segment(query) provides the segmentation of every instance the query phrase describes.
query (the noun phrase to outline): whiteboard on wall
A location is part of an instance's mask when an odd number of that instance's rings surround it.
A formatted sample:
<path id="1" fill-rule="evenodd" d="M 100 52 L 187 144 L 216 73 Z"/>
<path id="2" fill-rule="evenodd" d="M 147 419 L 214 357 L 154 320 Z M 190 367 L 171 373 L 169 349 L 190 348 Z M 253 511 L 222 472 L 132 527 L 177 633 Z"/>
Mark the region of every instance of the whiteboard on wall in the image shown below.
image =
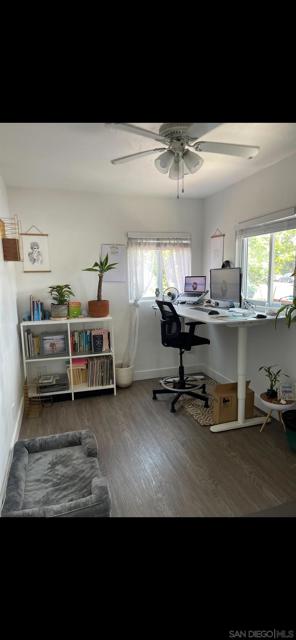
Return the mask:
<path id="1" fill-rule="evenodd" d="M 104 282 L 126 282 L 126 245 L 120 244 L 101 244 L 101 258 L 104 258 L 108 253 L 109 263 L 117 263 L 116 267 L 108 271 L 104 274 Z"/>

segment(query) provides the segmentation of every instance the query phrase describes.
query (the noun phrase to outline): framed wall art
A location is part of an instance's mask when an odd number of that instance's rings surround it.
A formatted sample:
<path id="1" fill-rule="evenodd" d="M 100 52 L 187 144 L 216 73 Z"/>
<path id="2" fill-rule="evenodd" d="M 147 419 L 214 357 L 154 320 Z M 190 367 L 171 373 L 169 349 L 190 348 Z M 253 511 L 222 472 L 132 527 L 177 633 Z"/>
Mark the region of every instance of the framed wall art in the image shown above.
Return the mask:
<path id="1" fill-rule="evenodd" d="M 126 282 L 126 245 L 120 244 L 102 244 L 101 249 L 101 258 L 103 258 L 108 254 L 110 264 L 111 263 L 117 263 L 117 266 L 113 269 L 107 272 L 104 276 L 104 282 Z"/>
<path id="2" fill-rule="evenodd" d="M 34 233 L 29 231 L 21 234 L 22 240 L 24 270 L 24 272 L 51 272 L 49 261 L 48 238 L 48 234 L 41 233 Z"/>

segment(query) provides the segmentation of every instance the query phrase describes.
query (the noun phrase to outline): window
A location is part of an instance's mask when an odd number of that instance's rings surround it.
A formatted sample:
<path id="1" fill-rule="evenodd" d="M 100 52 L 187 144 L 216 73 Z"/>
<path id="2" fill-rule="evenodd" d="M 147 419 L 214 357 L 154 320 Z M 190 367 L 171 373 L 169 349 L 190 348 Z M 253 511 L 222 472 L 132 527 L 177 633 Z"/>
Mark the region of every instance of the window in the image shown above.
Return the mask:
<path id="1" fill-rule="evenodd" d="M 265 304 L 278 306 L 292 300 L 295 293 L 295 280 L 291 275 L 295 269 L 296 249 L 296 222 L 295 209 L 277 213 L 278 217 L 274 213 L 271 220 L 261 219 L 251 221 L 248 226 L 238 225 L 238 235 L 240 260 L 243 276 L 242 294 L 245 298 L 259 304 Z"/>
<path id="2" fill-rule="evenodd" d="M 162 291 L 171 286 L 176 287 L 179 291 L 183 290 L 185 275 L 191 274 L 191 237 L 187 234 L 155 234 L 136 234 L 128 233 L 128 261 L 129 283 L 129 297 L 131 301 L 143 299 L 154 298 L 156 288 Z"/>

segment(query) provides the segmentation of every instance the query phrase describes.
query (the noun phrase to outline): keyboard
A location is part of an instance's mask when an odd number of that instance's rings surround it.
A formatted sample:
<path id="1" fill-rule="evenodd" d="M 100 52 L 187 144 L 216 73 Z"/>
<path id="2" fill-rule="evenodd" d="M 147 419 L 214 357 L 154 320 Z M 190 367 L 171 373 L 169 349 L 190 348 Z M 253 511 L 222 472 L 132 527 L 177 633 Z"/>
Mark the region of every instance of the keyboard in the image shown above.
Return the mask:
<path id="1" fill-rule="evenodd" d="M 217 311 L 217 314 L 212 314 L 214 315 L 210 316 L 214 318 L 219 316 L 226 317 L 231 317 L 231 315 L 227 310 L 223 309 L 219 309 L 219 311 L 216 307 L 214 310 Z M 191 309 L 209 314 L 210 311 L 213 310 L 213 307 L 200 307 L 197 305 L 193 307 L 190 307 Z"/>
<path id="2" fill-rule="evenodd" d="M 249 311 L 246 309 L 244 309 L 232 307 L 232 308 L 229 309 L 230 313 L 241 315 L 249 315 Z"/>

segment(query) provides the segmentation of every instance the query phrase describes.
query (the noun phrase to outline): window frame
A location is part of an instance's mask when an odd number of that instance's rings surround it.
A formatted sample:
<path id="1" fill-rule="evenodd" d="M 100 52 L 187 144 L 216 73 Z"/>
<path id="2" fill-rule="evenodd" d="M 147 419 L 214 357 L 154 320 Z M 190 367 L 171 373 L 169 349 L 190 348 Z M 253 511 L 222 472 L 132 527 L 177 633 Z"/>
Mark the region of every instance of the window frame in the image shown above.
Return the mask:
<path id="1" fill-rule="evenodd" d="M 127 232 L 128 240 L 127 249 L 129 249 L 129 240 L 137 242 L 136 240 L 151 243 L 151 250 L 156 251 L 157 263 L 156 265 L 157 271 L 155 288 L 159 288 L 161 292 L 163 289 L 163 278 L 165 274 L 165 269 L 161 254 L 164 248 L 162 245 L 168 242 L 167 248 L 170 248 L 171 243 L 173 248 L 173 243 L 179 244 L 183 244 L 188 247 L 189 253 L 189 264 L 188 268 L 190 274 L 192 267 L 192 238 L 191 233 L 185 232 Z M 141 297 L 141 301 L 146 302 L 155 300 L 155 295 L 145 295 Z M 129 299 L 132 299 L 129 290 Z M 178 286 L 176 283 L 174 286 Z"/>
<path id="2" fill-rule="evenodd" d="M 248 280 L 248 240 L 253 237 L 258 237 L 263 234 L 259 230 L 256 235 L 256 227 L 254 227 L 254 233 L 249 234 L 245 237 L 238 238 L 237 251 L 237 256 L 239 264 L 236 266 L 240 266 L 242 271 L 242 298 L 249 301 L 256 306 L 263 306 L 268 305 L 268 307 L 279 308 L 283 303 L 273 301 L 273 277 L 274 269 L 275 247 L 275 234 L 282 231 L 286 230 L 284 223 L 282 230 L 280 229 L 272 230 L 272 222 L 270 222 L 270 231 L 267 226 L 264 235 L 270 235 L 269 248 L 269 262 L 267 288 L 267 300 L 251 299 L 249 300 L 246 295 L 248 287 L 247 288 Z M 294 298 L 296 295 L 296 278 L 294 278 L 293 293 Z M 295 252 L 295 269 L 296 267 L 296 250 Z M 295 227 L 290 227 L 296 229 L 296 220 L 295 223 Z"/>

